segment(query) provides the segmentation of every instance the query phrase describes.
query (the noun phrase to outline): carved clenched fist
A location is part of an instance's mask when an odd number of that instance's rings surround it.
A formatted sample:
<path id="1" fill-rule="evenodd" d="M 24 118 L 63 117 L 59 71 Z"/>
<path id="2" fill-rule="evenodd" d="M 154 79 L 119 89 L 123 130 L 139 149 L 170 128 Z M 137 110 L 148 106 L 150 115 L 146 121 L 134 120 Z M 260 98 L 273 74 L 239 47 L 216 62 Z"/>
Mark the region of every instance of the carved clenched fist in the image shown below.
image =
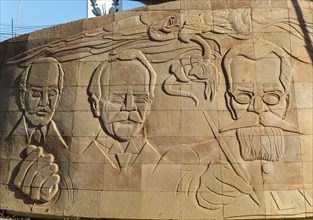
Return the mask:
<path id="1" fill-rule="evenodd" d="M 21 162 L 19 170 L 14 180 L 15 187 L 22 191 L 22 193 L 29 197 L 32 201 L 37 202 L 48 202 L 52 200 L 57 193 L 59 189 L 60 176 L 58 174 L 58 165 L 54 163 L 54 158 L 52 154 L 44 155 L 42 147 L 37 147 L 31 144 L 27 149 L 27 157 Z"/>

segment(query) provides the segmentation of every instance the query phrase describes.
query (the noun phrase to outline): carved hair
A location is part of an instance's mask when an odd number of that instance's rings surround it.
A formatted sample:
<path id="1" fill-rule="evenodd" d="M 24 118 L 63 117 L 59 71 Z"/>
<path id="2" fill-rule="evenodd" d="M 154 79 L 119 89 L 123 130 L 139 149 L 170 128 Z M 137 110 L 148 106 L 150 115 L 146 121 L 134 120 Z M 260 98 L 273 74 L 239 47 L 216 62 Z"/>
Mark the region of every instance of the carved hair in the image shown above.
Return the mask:
<path id="1" fill-rule="evenodd" d="M 268 55 L 272 53 L 276 55 L 280 58 L 281 62 L 280 75 L 279 79 L 285 91 L 287 91 L 290 85 L 293 73 L 291 66 L 287 58 L 287 54 L 283 50 L 283 49 L 269 42 L 259 39 L 253 43 L 236 45 L 229 50 L 225 56 L 223 62 L 223 67 L 225 74 L 226 82 L 228 89 L 232 89 L 232 81 L 231 64 L 234 58 L 238 56 L 242 56 L 248 59 L 253 60 L 258 60 L 262 59 Z M 258 54 L 257 56 L 255 55 L 256 51 Z"/>
<path id="2" fill-rule="evenodd" d="M 21 77 L 20 83 L 19 87 L 21 92 L 26 92 L 27 88 L 27 82 L 30 69 L 32 65 L 32 64 L 43 63 L 56 63 L 58 67 L 59 73 L 58 85 L 59 93 L 61 94 L 63 89 L 64 73 L 64 72 L 60 64 L 55 58 L 51 57 L 43 57 L 45 58 L 40 58 L 34 61 L 22 72 Z"/>
<path id="3" fill-rule="evenodd" d="M 152 101 L 154 97 L 154 92 L 156 81 L 157 75 L 155 71 L 148 60 L 146 58 L 141 51 L 134 49 L 130 49 L 132 50 L 126 50 L 113 55 L 110 55 L 110 59 L 104 62 L 100 65 L 98 66 L 91 79 L 88 89 L 89 96 L 95 96 L 99 99 L 100 99 L 102 95 L 101 86 L 101 77 L 103 73 L 107 73 L 103 76 L 105 77 L 105 82 L 109 82 L 110 73 L 109 75 L 110 69 L 110 63 L 117 60 L 124 61 L 128 61 L 137 60 L 141 62 L 147 69 L 149 74 L 149 97 Z"/>

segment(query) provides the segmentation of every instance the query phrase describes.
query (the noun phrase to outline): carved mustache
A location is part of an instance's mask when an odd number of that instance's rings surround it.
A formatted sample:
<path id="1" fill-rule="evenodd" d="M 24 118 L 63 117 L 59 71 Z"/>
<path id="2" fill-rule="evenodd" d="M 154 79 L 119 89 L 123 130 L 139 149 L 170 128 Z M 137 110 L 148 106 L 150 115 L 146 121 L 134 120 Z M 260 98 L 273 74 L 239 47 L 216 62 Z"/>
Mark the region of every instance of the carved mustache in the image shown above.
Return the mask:
<path id="1" fill-rule="evenodd" d="M 106 123 L 110 124 L 116 122 L 131 121 L 135 123 L 139 123 L 141 124 L 143 123 L 141 118 L 138 112 L 137 111 L 127 112 L 121 111 L 123 112 L 120 112 L 112 118 Z"/>
<path id="2" fill-rule="evenodd" d="M 265 112 L 258 114 L 260 115 L 250 112 L 246 112 L 246 113 L 242 115 L 239 119 L 223 127 L 220 131 L 220 132 L 224 132 L 241 128 L 253 127 L 257 126 L 262 125 L 265 127 L 274 127 L 279 128 L 285 131 L 296 133 L 301 133 L 299 129 L 293 125 L 290 124 L 282 119 L 278 116 L 270 112 Z"/>
<path id="3" fill-rule="evenodd" d="M 39 107 L 34 110 L 28 111 L 29 114 L 35 114 L 39 112 L 47 113 L 51 113 L 52 111 L 49 106 L 45 106 L 43 107 Z"/>

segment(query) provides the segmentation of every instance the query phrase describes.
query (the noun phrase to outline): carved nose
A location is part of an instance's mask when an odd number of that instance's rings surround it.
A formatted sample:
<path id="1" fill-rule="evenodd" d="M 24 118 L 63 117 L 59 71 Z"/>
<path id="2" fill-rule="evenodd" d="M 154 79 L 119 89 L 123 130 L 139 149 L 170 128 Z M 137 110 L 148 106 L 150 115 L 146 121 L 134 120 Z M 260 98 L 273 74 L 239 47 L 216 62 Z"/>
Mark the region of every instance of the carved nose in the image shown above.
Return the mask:
<path id="1" fill-rule="evenodd" d="M 254 112 L 258 114 L 262 113 L 260 112 L 264 112 L 268 111 L 268 109 L 267 105 L 263 102 L 262 98 L 258 95 L 257 94 L 250 104 L 248 108 L 249 113 L 250 112 Z"/>
<path id="2" fill-rule="evenodd" d="M 132 111 L 137 110 L 137 108 L 134 102 L 134 98 L 132 94 L 126 94 L 125 101 L 125 106 L 124 110 L 127 111 Z"/>
<path id="3" fill-rule="evenodd" d="M 48 93 L 47 92 L 43 92 L 42 95 L 40 103 L 40 106 L 47 106 L 49 104 L 49 100 Z"/>

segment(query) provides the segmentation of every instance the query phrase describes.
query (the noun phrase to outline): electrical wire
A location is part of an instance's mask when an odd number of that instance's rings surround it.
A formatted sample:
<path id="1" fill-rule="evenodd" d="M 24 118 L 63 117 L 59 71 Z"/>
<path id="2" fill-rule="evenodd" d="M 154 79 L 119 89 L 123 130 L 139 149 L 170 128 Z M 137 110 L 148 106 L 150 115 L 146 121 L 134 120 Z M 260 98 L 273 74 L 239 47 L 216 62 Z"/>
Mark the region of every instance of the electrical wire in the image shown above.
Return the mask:
<path id="1" fill-rule="evenodd" d="M 15 33 L 15 37 L 17 35 L 19 22 L 20 14 L 21 10 L 21 6 L 22 0 L 19 0 L 18 12 L 16 24 Z"/>
<path id="2" fill-rule="evenodd" d="M 47 25 L 24 25 L 20 24 L 20 22 L 22 19 L 21 14 L 22 0 L 19 0 L 18 12 L 15 27 L 15 29 L 12 28 L 12 24 L 5 23 L 1 23 L 0 21 L 0 42 L 10 38 L 12 37 L 12 32 L 13 34 L 13 36 L 17 36 L 42 29 L 45 28 L 56 25 L 57 24 Z M 127 4 L 134 3 L 134 0 L 123 0 L 123 2 Z M 127 10 L 134 8 L 135 7 L 130 7 L 132 8 L 127 8 Z M 79 0 L 82 1 L 90 1 L 88 0 Z M 59 0 L 54 0 L 57 1 Z"/>
<path id="3" fill-rule="evenodd" d="M 18 27 L 18 31 L 17 31 L 13 34 L 16 36 L 29 33 L 35 31 L 53 26 L 55 25 L 19 25 Z M 0 41 L 2 41 L 8 39 L 12 37 L 12 25 L 10 24 L 4 23 L 0 23 Z"/>

